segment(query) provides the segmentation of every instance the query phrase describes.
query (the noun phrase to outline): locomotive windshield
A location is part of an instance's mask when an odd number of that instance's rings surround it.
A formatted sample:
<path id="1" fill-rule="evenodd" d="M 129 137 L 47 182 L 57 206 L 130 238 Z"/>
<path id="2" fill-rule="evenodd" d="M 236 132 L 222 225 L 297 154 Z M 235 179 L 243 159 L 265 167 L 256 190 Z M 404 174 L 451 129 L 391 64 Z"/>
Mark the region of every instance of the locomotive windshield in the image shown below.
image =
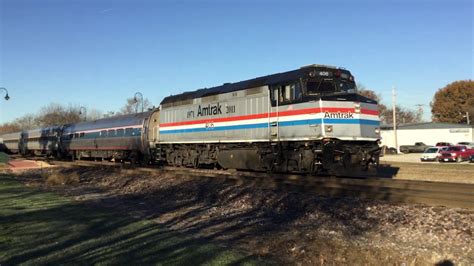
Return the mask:
<path id="1" fill-rule="evenodd" d="M 310 80 L 306 83 L 307 93 L 310 96 L 317 96 L 330 94 L 347 93 L 356 93 L 356 87 L 354 82 L 347 81 L 343 80 L 333 79 L 313 79 L 315 80 Z"/>
<path id="2" fill-rule="evenodd" d="M 327 70 L 316 70 L 310 73 L 310 77 L 303 82 L 306 84 L 306 92 L 308 96 L 319 96 L 333 94 L 341 94 L 354 93 L 356 92 L 356 88 L 353 76 L 348 71 L 341 69 L 329 69 Z"/>

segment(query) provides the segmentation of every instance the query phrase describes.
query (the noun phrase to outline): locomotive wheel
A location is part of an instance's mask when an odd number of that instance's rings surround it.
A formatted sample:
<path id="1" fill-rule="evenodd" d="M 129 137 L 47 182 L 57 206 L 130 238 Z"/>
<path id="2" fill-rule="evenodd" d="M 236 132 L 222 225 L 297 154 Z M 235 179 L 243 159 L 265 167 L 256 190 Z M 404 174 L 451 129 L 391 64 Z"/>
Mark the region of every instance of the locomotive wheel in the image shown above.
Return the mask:
<path id="1" fill-rule="evenodd" d="M 192 166 L 195 168 L 199 168 L 199 157 L 197 156 L 193 159 L 192 160 Z"/>

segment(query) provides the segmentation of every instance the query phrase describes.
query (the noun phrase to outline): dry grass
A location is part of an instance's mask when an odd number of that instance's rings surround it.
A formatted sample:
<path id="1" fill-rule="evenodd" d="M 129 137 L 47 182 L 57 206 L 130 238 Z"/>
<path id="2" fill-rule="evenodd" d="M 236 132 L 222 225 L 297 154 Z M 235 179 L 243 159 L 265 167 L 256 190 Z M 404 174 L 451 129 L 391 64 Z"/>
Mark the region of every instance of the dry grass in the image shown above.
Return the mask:
<path id="1" fill-rule="evenodd" d="M 442 163 L 430 164 L 395 162 L 389 162 L 390 167 L 398 168 L 398 171 L 394 177 L 394 179 L 417 180 L 430 181 L 463 183 L 474 184 L 474 165 L 470 164 Z"/>
<path id="2" fill-rule="evenodd" d="M 52 185 L 63 185 L 76 184 L 80 182 L 80 175 L 74 172 L 70 173 L 62 173 L 58 171 L 53 171 L 51 172 L 43 175 L 44 179 L 45 179 L 47 184 Z"/>

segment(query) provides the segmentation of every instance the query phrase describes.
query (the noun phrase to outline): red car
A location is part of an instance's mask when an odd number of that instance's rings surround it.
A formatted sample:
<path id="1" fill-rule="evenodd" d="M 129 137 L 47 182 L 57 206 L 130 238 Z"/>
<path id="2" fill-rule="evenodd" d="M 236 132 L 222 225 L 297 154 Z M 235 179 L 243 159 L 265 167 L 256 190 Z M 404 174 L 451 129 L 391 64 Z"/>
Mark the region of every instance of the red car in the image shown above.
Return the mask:
<path id="1" fill-rule="evenodd" d="M 448 142 L 439 142 L 434 145 L 438 147 L 447 146 L 453 146 L 453 144 Z"/>
<path id="2" fill-rule="evenodd" d="M 458 146 L 453 146 L 447 147 L 443 150 L 438 158 L 439 163 L 440 162 L 444 162 L 453 161 L 460 162 L 465 160 L 469 160 L 470 156 L 474 154 L 474 149 L 469 149 L 465 146 L 457 145 Z"/>

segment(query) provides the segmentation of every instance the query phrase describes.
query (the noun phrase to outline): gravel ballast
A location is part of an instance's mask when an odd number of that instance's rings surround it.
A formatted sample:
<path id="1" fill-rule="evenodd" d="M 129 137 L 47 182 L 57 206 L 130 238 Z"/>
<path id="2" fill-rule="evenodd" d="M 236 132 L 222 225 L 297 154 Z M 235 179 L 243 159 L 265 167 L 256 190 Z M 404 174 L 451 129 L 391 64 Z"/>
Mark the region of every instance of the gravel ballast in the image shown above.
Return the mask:
<path id="1" fill-rule="evenodd" d="M 192 234 L 195 238 L 209 240 L 224 246 L 230 246 L 278 263 L 303 264 L 395 264 L 418 265 L 444 263 L 453 263 L 457 265 L 474 265 L 473 236 L 474 212 L 468 210 L 363 200 L 348 197 L 336 198 L 321 197 L 310 192 L 295 192 L 288 189 L 259 187 L 251 182 L 207 177 L 199 178 L 173 174 L 168 172 L 151 174 L 128 174 L 112 168 L 96 169 L 76 169 L 47 169 L 42 172 L 30 172 L 17 175 L 29 184 L 70 195 L 85 203 L 120 209 L 135 216 L 153 220 L 167 227 L 185 234 Z M 69 180 L 68 175 L 78 175 L 80 179 L 70 184 L 59 185 L 45 182 L 51 175 Z"/>

